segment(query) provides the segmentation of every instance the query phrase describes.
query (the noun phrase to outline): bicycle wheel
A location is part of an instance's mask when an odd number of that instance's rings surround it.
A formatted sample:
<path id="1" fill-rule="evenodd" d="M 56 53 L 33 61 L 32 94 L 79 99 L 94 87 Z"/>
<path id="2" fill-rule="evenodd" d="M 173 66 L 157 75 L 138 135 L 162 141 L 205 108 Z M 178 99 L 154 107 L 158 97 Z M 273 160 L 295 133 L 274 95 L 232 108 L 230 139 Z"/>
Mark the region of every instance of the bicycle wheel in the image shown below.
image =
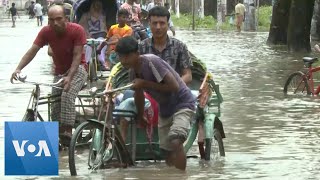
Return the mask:
<path id="1" fill-rule="evenodd" d="M 214 138 L 210 139 L 209 138 L 205 139 L 205 160 L 218 160 L 221 156 L 225 156 L 225 152 L 223 143 L 221 134 L 220 134 L 219 130 L 215 128 L 214 131 Z"/>
<path id="2" fill-rule="evenodd" d="M 120 142 L 117 136 L 113 139 L 110 137 L 105 137 L 105 147 L 100 147 L 102 139 L 97 133 L 102 133 L 103 125 L 94 122 L 86 121 L 79 125 L 73 134 L 70 144 L 69 151 L 69 167 L 71 175 L 73 176 L 77 175 L 77 172 L 87 172 L 87 174 L 94 170 L 102 168 L 120 167 L 124 167 L 123 157 L 121 152 L 121 147 L 119 143 Z"/>
<path id="3" fill-rule="evenodd" d="M 306 76 L 305 74 L 299 71 L 300 72 L 296 72 L 290 75 L 285 84 L 284 89 L 283 91 L 285 95 L 310 95 L 311 93 Z"/>

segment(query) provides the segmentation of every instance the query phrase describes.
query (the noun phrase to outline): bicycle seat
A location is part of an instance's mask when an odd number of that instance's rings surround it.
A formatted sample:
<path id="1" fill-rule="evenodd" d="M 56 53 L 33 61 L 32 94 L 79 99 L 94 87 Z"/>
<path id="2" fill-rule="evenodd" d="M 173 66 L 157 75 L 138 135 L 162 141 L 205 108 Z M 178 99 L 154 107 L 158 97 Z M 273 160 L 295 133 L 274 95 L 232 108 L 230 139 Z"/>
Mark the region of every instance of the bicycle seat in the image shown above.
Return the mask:
<path id="1" fill-rule="evenodd" d="M 303 57 L 304 64 L 305 63 L 310 63 L 311 64 L 319 60 L 317 59 L 319 58 L 313 57 L 314 58 L 311 57 Z"/>

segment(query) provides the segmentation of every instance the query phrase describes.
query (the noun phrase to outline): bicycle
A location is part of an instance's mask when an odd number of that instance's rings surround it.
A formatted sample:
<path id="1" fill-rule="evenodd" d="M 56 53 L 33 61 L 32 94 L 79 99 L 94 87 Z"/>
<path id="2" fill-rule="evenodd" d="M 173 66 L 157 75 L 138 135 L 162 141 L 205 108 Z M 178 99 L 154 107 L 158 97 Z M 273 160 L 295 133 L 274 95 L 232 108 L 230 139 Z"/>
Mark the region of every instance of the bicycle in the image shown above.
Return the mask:
<path id="1" fill-rule="evenodd" d="M 71 175 L 73 176 L 77 175 L 77 171 L 76 164 L 80 164 L 87 161 L 90 170 L 95 170 L 103 167 L 116 166 L 125 167 L 129 165 L 133 165 L 135 157 L 131 156 L 121 136 L 120 131 L 117 126 L 117 121 L 112 117 L 116 116 L 113 101 L 113 97 L 117 92 L 128 89 L 133 85 L 131 84 L 112 90 L 105 90 L 102 92 L 97 93 L 97 88 L 93 88 L 89 91 L 93 98 L 100 98 L 107 97 L 107 101 L 101 106 L 99 115 L 97 120 L 93 119 L 89 119 L 78 126 L 72 136 L 69 149 L 69 167 Z M 132 118 L 131 119 L 132 124 L 135 124 L 134 118 L 136 115 L 134 112 L 117 110 L 117 112 L 124 112 L 128 113 L 126 117 Z M 131 155 L 135 154 L 135 147 L 132 148 Z M 103 118 L 103 111 L 106 110 L 105 115 Z M 136 128 L 133 125 L 133 130 Z M 133 141 L 133 146 L 136 144 Z"/>
<path id="2" fill-rule="evenodd" d="M 320 70 L 320 66 L 315 67 L 311 67 L 313 63 L 318 61 L 318 58 L 304 57 L 303 60 L 305 68 L 303 71 L 297 71 L 291 74 L 288 78 L 284 86 L 284 90 L 283 91 L 285 95 L 318 95 L 320 92 L 320 84 L 318 85 L 316 89 L 315 90 L 314 83 L 313 74 L 319 71 Z"/>

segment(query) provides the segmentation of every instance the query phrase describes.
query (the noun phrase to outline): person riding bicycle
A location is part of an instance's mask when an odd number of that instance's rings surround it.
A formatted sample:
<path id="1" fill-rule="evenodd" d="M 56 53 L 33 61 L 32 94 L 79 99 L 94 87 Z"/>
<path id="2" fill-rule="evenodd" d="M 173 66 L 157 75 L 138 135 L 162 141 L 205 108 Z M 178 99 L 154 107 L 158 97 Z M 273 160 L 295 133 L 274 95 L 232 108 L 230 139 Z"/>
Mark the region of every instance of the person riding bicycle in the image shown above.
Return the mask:
<path id="1" fill-rule="evenodd" d="M 156 100 L 159 106 L 159 120 L 158 129 L 160 144 L 160 148 L 165 150 L 169 153 L 166 156 L 166 161 L 168 165 L 174 165 L 177 169 L 185 170 L 186 166 L 186 156 L 183 147 L 183 143 L 187 138 L 190 127 L 190 122 L 194 115 L 195 105 L 195 98 L 178 73 L 167 63 L 156 55 L 150 54 L 140 55 L 138 51 L 138 43 L 132 36 L 121 38 L 116 47 L 116 52 L 118 53 L 121 64 L 126 68 L 130 69 L 130 73 L 129 76 L 133 83 L 133 88 L 135 91 L 134 97 L 137 108 L 137 121 L 143 124 L 144 96 L 143 91 L 146 91 L 152 98 Z"/>
<path id="2" fill-rule="evenodd" d="M 134 3 L 137 1 L 133 0 L 128 0 L 120 6 L 120 9 L 126 9 L 129 13 L 130 14 L 128 22 L 129 22 L 129 24 L 133 30 L 134 37 L 136 37 L 136 39 L 141 40 L 146 39 L 148 36 L 146 31 L 142 31 L 145 29 L 141 23 L 140 21 L 141 17 L 141 8 Z"/>
<path id="3" fill-rule="evenodd" d="M 83 27 L 77 24 L 68 22 L 62 5 L 54 5 L 49 8 L 48 15 L 48 25 L 42 28 L 36 38 L 31 47 L 22 58 L 16 69 L 12 74 L 10 81 L 13 82 L 13 79 L 17 79 L 17 75 L 21 72 L 21 70 L 31 62 L 37 53 L 43 46 L 48 45 L 52 48 L 53 55 L 52 57 L 54 64 L 54 82 L 56 82 L 62 78 L 63 78 L 63 89 L 52 88 L 52 95 L 61 94 L 61 101 L 57 103 L 53 103 L 51 111 L 52 120 L 59 121 L 60 124 L 59 129 L 59 135 L 66 140 L 66 145 L 68 146 L 68 140 L 70 140 L 76 116 L 75 107 L 75 98 L 87 79 L 87 73 L 84 67 L 85 63 L 84 55 L 82 53 L 84 44 L 86 44 L 86 36 Z"/>

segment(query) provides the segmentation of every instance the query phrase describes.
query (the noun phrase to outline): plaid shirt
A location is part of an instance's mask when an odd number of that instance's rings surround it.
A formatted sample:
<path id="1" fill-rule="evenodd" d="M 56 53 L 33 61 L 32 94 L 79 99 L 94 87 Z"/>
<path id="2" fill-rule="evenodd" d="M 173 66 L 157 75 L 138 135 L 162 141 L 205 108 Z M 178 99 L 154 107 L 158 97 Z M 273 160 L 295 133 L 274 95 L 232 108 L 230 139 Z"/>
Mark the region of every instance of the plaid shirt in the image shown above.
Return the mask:
<path id="1" fill-rule="evenodd" d="M 182 42 L 177 39 L 173 38 L 172 38 L 168 36 L 167 39 L 167 43 L 165 49 L 161 52 L 156 49 L 153 44 L 153 38 L 148 38 L 142 41 L 139 45 L 139 53 L 142 54 L 152 54 L 156 55 L 167 62 L 177 73 L 181 75 L 181 71 L 184 69 L 191 68 L 192 64 L 191 58 L 189 54 L 189 52 L 186 45 Z"/>

